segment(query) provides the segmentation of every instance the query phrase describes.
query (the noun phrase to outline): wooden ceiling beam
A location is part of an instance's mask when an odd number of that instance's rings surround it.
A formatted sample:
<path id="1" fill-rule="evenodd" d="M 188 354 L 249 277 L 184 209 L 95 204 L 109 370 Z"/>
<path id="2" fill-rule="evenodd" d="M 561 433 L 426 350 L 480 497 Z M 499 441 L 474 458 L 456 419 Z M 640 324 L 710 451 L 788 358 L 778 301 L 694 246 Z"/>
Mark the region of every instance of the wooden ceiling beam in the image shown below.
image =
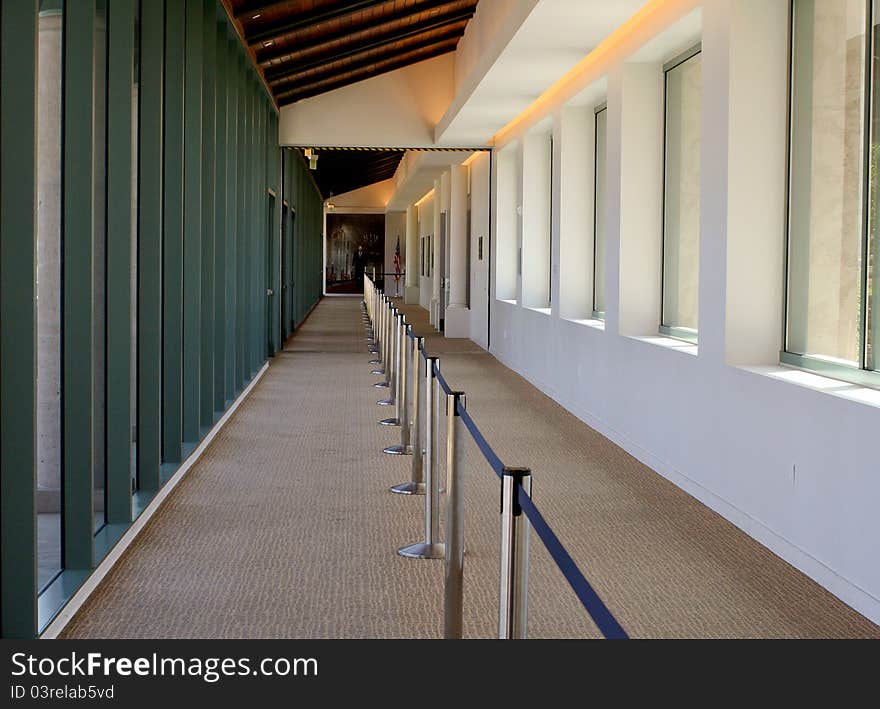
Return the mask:
<path id="1" fill-rule="evenodd" d="M 333 6 L 294 15 L 285 18 L 279 22 L 267 25 L 252 34 L 247 35 L 246 40 L 251 46 L 271 40 L 305 27 L 334 19 L 344 18 L 359 12 L 386 4 L 390 0 L 349 0 Z M 252 9 L 247 12 L 241 10 L 235 17 L 242 20 L 257 13 Z"/>
<path id="2" fill-rule="evenodd" d="M 272 61 L 295 54 L 299 54 L 311 51 L 341 40 L 348 40 L 365 32 L 377 29 L 398 22 L 427 11 L 441 9 L 443 16 L 461 9 L 461 0 L 440 0 L 433 2 L 409 5 L 404 8 L 378 18 L 361 23 L 354 29 L 345 26 L 337 30 L 315 38 L 307 39 L 303 42 L 298 42 L 295 48 L 274 46 L 257 48 L 256 55 L 257 61 L 262 64 L 267 64 Z M 473 0 L 468 6 L 472 15 L 476 8 L 476 0 Z"/>
<path id="3" fill-rule="evenodd" d="M 330 62 L 354 56 L 398 42 L 415 38 L 427 32 L 445 29 L 467 22 L 473 15 L 473 9 L 468 9 L 446 14 L 436 18 L 392 31 L 345 49 L 332 47 L 304 62 L 292 62 L 277 68 L 271 67 L 265 69 L 266 80 L 272 83 L 277 82 L 285 77 L 301 73 Z M 457 32 L 462 35 L 464 27 L 462 26 Z"/>

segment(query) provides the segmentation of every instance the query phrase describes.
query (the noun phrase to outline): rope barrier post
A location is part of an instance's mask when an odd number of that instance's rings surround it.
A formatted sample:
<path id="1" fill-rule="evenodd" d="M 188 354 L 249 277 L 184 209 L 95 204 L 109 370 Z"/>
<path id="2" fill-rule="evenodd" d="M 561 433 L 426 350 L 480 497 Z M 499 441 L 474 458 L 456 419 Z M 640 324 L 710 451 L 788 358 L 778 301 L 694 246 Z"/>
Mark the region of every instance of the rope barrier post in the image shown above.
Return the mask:
<path id="1" fill-rule="evenodd" d="M 380 292 L 381 297 L 380 300 L 378 320 L 378 332 L 377 336 L 379 353 L 378 357 L 379 361 L 377 364 L 382 365 L 371 371 L 372 374 L 385 374 L 387 362 L 387 335 L 386 331 L 387 319 L 387 298 Z"/>
<path id="2" fill-rule="evenodd" d="M 380 425 L 405 427 L 401 424 L 404 419 L 403 412 L 405 393 L 406 353 L 406 326 L 404 315 L 398 310 L 395 319 L 395 366 L 393 372 L 392 391 L 395 412 L 394 416 L 380 421 Z M 406 450 L 397 445 L 386 448 L 384 452 L 394 455 L 406 454 Z"/>
<path id="3" fill-rule="evenodd" d="M 519 488 L 521 487 L 527 495 L 531 495 L 531 469 L 505 467 L 502 474 L 501 501 L 500 582 L 499 603 L 499 639 L 525 639 L 527 635 L 529 540 L 530 524 L 519 503 Z"/>
<path id="4" fill-rule="evenodd" d="M 422 446 L 422 430 L 423 418 L 421 414 L 421 390 L 423 379 L 421 372 L 421 352 L 425 338 L 413 335 L 410 339 L 410 359 L 412 363 L 409 374 L 410 380 L 408 406 L 411 427 L 409 444 L 412 455 L 411 472 L 411 480 L 391 487 L 391 492 L 399 494 L 414 495 L 424 495 L 426 490 L 423 473 L 423 462 L 424 450 Z"/>
<path id="5" fill-rule="evenodd" d="M 444 606 L 444 638 L 449 639 L 461 639 L 463 630 L 463 574 L 464 552 L 464 492 L 463 488 L 464 462 L 464 426 L 459 413 L 459 408 L 466 405 L 464 392 L 451 392 L 446 395 L 447 431 L 447 453 L 446 520 Z M 432 480 L 433 487 L 437 485 L 437 480 Z"/>
<path id="6" fill-rule="evenodd" d="M 390 304 L 390 299 L 386 297 L 387 306 L 385 316 L 385 326 L 383 327 L 384 339 L 385 337 L 382 358 L 383 360 L 382 371 L 385 375 L 385 379 L 379 382 L 374 383 L 373 387 L 382 388 L 388 388 L 390 392 L 393 386 L 394 350 L 394 344 L 393 331 L 391 326 L 394 320 L 396 311 Z M 391 393 L 385 403 L 379 402 L 382 405 L 389 405 L 393 404 L 393 393 Z"/>
<path id="7" fill-rule="evenodd" d="M 380 406 L 395 406 L 398 398 L 397 394 L 396 379 L 400 364 L 399 355 L 399 321 L 402 317 L 396 307 L 392 307 L 389 317 L 389 323 L 387 353 L 385 368 L 386 376 L 384 381 L 373 385 L 388 388 L 388 397 L 377 402 Z"/>
<path id="8" fill-rule="evenodd" d="M 396 455 L 412 455 L 414 450 L 410 442 L 411 426 L 411 418 L 410 414 L 412 393 L 412 378 L 409 372 L 413 369 L 412 334 L 411 336 L 412 326 L 405 323 L 405 318 L 401 316 L 402 331 L 400 345 L 403 354 L 399 354 L 400 364 L 396 379 L 396 384 L 398 391 L 396 398 L 396 404 L 399 413 L 395 419 L 388 419 L 382 423 L 386 425 L 396 425 L 400 427 L 401 439 L 399 444 L 390 446 L 384 449 L 385 454 Z"/>
<path id="9" fill-rule="evenodd" d="M 377 301 L 376 314 L 374 326 L 374 338 L 376 343 L 377 355 L 374 359 L 370 361 L 370 364 L 383 365 L 376 367 L 370 374 L 380 374 L 384 373 L 384 333 L 383 327 L 384 321 L 384 296 L 378 288 L 377 290 Z"/>
<path id="10" fill-rule="evenodd" d="M 436 465 L 437 419 L 434 401 L 439 387 L 433 370 L 438 358 L 426 357 L 425 362 L 425 436 L 424 488 L 425 492 L 425 541 L 399 548 L 398 553 L 403 557 L 426 559 L 446 559 L 446 545 L 439 541 L 439 506 L 440 502 L 439 481 L 439 472 Z"/>
<path id="11" fill-rule="evenodd" d="M 370 364 L 381 364 L 381 332 L 380 321 L 381 315 L 380 298 L 381 292 L 373 285 L 373 305 L 371 319 L 372 324 L 373 344 L 369 351 L 376 356 L 368 362 Z"/>

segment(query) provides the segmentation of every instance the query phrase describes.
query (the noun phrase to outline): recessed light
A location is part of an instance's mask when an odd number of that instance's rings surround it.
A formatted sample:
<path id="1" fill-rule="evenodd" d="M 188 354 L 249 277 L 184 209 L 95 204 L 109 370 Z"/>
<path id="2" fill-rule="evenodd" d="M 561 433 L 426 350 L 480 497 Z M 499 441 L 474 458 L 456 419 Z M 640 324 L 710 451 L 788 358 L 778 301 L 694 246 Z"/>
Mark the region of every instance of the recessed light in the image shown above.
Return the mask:
<path id="1" fill-rule="evenodd" d="M 269 46 L 274 43 L 270 40 L 270 41 L 263 42 L 264 46 Z"/>
<path id="2" fill-rule="evenodd" d="M 261 13 L 257 13 L 252 16 L 251 19 L 257 19 L 261 17 Z"/>

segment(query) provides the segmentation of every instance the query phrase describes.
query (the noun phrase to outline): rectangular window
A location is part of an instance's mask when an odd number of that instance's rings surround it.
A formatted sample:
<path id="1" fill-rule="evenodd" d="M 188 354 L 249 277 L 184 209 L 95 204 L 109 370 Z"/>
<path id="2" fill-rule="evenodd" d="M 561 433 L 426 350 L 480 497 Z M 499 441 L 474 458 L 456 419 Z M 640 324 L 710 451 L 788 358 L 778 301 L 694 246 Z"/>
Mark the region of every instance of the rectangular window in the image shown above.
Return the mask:
<path id="1" fill-rule="evenodd" d="M 665 112 L 664 213 L 661 333 L 696 342 L 698 326 L 699 256 L 700 224 L 700 133 L 701 111 L 701 57 L 699 47 L 695 47 L 665 66 Z"/>
<path id="2" fill-rule="evenodd" d="M 595 126 L 594 181 L 593 260 L 593 297 L 592 318 L 604 320 L 605 316 L 605 221 L 607 125 L 607 108 L 604 104 L 596 108 L 594 115 Z"/>
<path id="3" fill-rule="evenodd" d="M 880 311 L 872 301 L 878 289 L 878 249 L 877 228 L 878 158 L 876 59 L 872 60 L 879 4 L 868 0 L 796 0 L 793 4 L 791 35 L 791 104 L 786 314 L 783 362 L 811 368 L 854 381 L 878 384 L 875 334 L 880 326 Z"/>

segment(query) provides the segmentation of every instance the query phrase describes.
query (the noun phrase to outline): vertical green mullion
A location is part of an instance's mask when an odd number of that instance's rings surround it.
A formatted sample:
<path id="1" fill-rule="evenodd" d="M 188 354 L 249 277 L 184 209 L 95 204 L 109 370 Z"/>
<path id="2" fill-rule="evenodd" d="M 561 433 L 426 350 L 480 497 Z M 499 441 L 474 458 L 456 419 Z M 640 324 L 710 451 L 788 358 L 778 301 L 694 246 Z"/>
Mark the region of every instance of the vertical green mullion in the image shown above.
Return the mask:
<path id="1" fill-rule="evenodd" d="M 246 135 L 246 162 L 247 166 L 246 187 L 246 200 L 245 245 L 243 256 L 245 263 L 245 282 L 246 304 L 244 319 L 245 329 L 245 340 L 244 371 L 243 382 L 250 381 L 253 370 L 253 277 L 252 269 L 253 257 L 253 243 L 255 215 L 254 194 L 256 188 L 255 171 L 255 133 L 256 117 L 254 107 L 254 89 L 252 76 L 249 67 L 246 71 L 247 130 Z"/>
<path id="2" fill-rule="evenodd" d="M 132 143 L 132 74 L 134 55 L 134 28 L 136 0 L 117 0 L 108 7 L 108 44 L 107 201 L 107 302 L 106 457 L 107 479 L 107 522 L 112 523 L 131 522 L 131 375 L 133 364 L 131 360 L 131 315 Z"/>
<path id="3" fill-rule="evenodd" d="M 199 427 L 200 401 L 201 304 L 202 290 L 202 134 L 203 0 L 186 0 L 185 19 L 184 120 L 184 228 L 183 251 L 183 344 L 182 353 L 183 407 L 182 426 L 183 440 L 191 445 L 201 439 Z"/>
<path id="4" fill-rule="evenodd" d="M 246 109 L 246 80 L 244 58 L 239 52 L 238 57 L 239 110 L 238 127 L 238 194 L 239 205 L 238 212 L 236 289 L 237 293 L 236 306 L 236 368 L 235 391 L 239 393 L 243 389 L 245 367 L 244 363 L 245 351 L 245 305 L 247 298 L 245 287 L 245 234 L 247 226 L 247 200 L 246 187 L 248 183 L 247 176 L 247 123 L 248 113 Z"/>
<path id="5" fill-rule="evenodd" d="M 278 143 L 278 119 L 273 110 L 270 114 L 269 148 L 270 152 L 270 177 L 276 193 L 270 233 L 270 259 L 269 264 L 270 286 L 274 294 L 271 302 L 272 310 L 270 321 L 272 329 L 270 333 L 270 352 L 273 354 L 281 349 L 281 301 L 282 293 L 281 272 L 282 232 L 283 188 L 281 182 L 281 152 Z"/>
<path id="6" fill-rule="evenodd" d="M 163 181 L 164 41 L 164 2 L 141 2 L 139 109 L 138 244 L 138 267 L 137 290 L 138 296 L 137 455 L 138 485 L 141 490 L 155 490 L 159 487 L 162 444 L 162 304 Z"/>
<path id="7" fill-rule="evenodd" d="M 226 305 L 225 284 L 226 278 L 227 186 L 227 117 L 226 105 L 227 97 L 227 49 L 225 24 L 218 22 L 215 8 L 214 25 L 216 52 L 215 130 L 216 136 L 215 175 L 215 234 L 214 315 L 214 367 L 213 408 L 216 413 L 225 410 L 226 364 Z"/>
<path id="8" fill-rule="evenodd" d="M 95 169 L 93 143 L 94 98 L 95 4 L 92 0 L 68 3 L 64 13 L 63 168 L 63 325 L 62 445 L 63 453 L 63 522 L 64 566 L 68 569 L 90 569 L 93 564 L 93 526 L 92 499 L 94 450 L 93 383 L 94 379 L 93 332 L 94 252 L 93 175 Z"/>
<path id="9" fill-rule="evenodd" d="M 182 405 L 183 246 L 184 128 L 184 37 L 185 15 L 184 0 L 166 0 L 165 35 L 164 182 L 163 296 L 163 462 L 174 463 L 181 461 L 181 444 L 183 440 Z"/>
<path id="10" fill-rule="evenodd" d="M 0 364 L 0 448 L 2 452 L 0 482 L 0 605 L 0 635 L 5 638 L 31 638 L 37 633 L 36 434 L 36 360 L 37 356 L 36 279 L 37 197 L 36 192 L 37 92 L 37 0 L 25 2 L 0 2 L 0 109 L 4 118 L 0 126 Z"/>
<path id="11" fill-rule="evenodd" d="M 202 279 L 201 310 L 200 413 L 199 422 L 202 427 L 209 428 L 214 422 L 214 325 L 215 211 L 215 118 L 216 30 L 216 0 L 201 0 L 202 6 L 203 57 L 202 164 Z"/>
<path id="12" fill-rule="evenodd" d="M 227 59 L 227 163 L 226 280 L 225 296 L 226 300 L 226 356 L 225 397 L 227 401 L 234 399 L 236 388 L 237 350 L 236 345 L 237 324 L 236 320 L 237 306 L 237 267 L 238 263 L 237 250 L 238 220 L 238 185 L 239 121 L 238 102 L 239 98 L 237 53 L 233 38 L 227 36 L 226 49 Z"/>
<path id="13" fill-rule="evenodd" d="M 265 342 L 263 335 L 266 320 L 265 308 L 267 302 L 265 284 L 265 259 L 263 252 L 266 230 L 266 221 L 268 196 L 266 190 L 265 145 L 265 122 L 266 114 L 260 89 L 255 80 L 254 99 L 255 121 L 254 144 L 255 168 L 255 215 L 252 246 L 252 271 L 254 297 L 253 306 L 252 372 L 257 372 L 264 358 Z"/>

